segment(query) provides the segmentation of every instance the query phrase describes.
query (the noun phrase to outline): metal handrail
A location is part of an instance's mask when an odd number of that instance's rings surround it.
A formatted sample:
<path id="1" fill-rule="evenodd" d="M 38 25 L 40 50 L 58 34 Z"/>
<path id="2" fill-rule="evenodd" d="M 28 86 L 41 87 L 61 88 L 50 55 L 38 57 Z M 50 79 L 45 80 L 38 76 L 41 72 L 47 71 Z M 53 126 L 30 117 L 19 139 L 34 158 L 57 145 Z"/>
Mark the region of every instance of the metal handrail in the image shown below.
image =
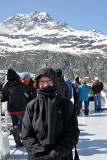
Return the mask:
<path id="1" fill-rule="evenodd" d="M 0 98 L 0 159 L 5 159 L 10 153 L 10 149 L 9 138 L 8 137 L 10 133 L 8 129 L 8 117 L 7 104 L 5 103 L 4 107 L 4 111 L 2 113 L 2 111 L 3 103 L 5 102 L 1 103 L 1 96 Z M 2 114 L 4 112 L 4 116 L 1 115 L 1 112 Z"/>
<path id="2" fill-rule="evenodd" d="M 0 113 L 1 111 L 0 116 L 0 133 L 1 133 L 8 130 L 8 115 L 7 106 L 6 102 L 1 103 L 1 99 L 0 101 Z M 5 107 L 4 105 L 5 108 L 4 109 L 2 108 L 4 103 L 5 103 Z M 4 116 L 2 116 L 2 113 L 4 113 Z M 4 126 L 4 127 L 3 128 L 3 126 Z"/>

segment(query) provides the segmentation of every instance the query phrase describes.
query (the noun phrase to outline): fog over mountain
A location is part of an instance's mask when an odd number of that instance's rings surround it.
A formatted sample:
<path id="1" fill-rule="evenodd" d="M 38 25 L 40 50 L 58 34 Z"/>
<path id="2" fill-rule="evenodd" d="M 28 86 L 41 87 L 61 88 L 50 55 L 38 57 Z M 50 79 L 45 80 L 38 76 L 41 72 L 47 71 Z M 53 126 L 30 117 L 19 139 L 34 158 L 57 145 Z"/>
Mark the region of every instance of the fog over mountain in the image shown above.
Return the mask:
<path id="1" fill-rule="evenodd" d="M 19 72 L 28 71 L 35 74 L 37 70 L 43 67 L 47 67 L 60 68 L 63 70 L 63 74 L 68 73 L 71 80 L 73 80 L 77 76 L 81 77 L 81 78 L 85 77 L 89 77 L 90 82 L 96 75 L 103 81 L 107 82 L 107 36 L 104 35 L 99 31 L 93 29 L 89 29 L 82 31 L 77 30 L 73 29 L 65 23 L 55 22 L 52 19 L 46 12 L 35 11 L 35 12 L 28 14 L 18 14 L 14 16 L 9 18 L 0 24 L 0 70 L 7 70 L 8 68 L 12 68 Z"/>

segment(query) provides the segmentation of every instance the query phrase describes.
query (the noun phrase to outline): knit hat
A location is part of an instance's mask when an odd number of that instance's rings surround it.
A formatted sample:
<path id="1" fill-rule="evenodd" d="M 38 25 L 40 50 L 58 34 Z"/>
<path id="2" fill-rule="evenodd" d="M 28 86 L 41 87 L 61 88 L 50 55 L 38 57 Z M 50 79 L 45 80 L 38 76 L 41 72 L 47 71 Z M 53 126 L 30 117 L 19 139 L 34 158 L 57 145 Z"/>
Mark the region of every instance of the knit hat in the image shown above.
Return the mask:
<path id="1" fill-rule="evenodd" d="M 21 75 L 21 76 L 23 80 L 27 77 L 29 76 L 29 74 L 25 72 L 24 71 Z"/>
<path id="2" fill-rule="evenodd" d="M 39 76 L 44 76 L 48 77 L 54 81 L 56 86 L 57 82 L 57 77 L 55 72 L 54 69 L 50 68 L 43 68 L 39 70 L 35 76 L 35 80 L 37 80 L 37 79 L 41 77 Z"/>
<path id="3" fill-rule="evenodd" d="M 98 77 L 95 77 L 96 82 L 98 79 L 99 81 Z"/>
<path id="4" fill-rule="evenodd" d="M 94 78 L 96 79 L 94 80 L 99 81 L 99 78 L 97 77 Z"/>
<path id="5" fill-rule="evenodd" d="M 62 70 L 60 69 L 56 69 L 55 71 L 57 75 L 57 77 L 61 77 L 62 75 Z"/>
<path id="6" fill-rule="evenodd" d="M 79 77 L 77 77 L 76 76 L 75 81 L 79 82 Z"/>
<path id="7" fill-rule="evenodd" d="M 7 76 L 7 80 L 19 80 L 19 76 L 14 70 L 10 69 L 8 69 Z"/>

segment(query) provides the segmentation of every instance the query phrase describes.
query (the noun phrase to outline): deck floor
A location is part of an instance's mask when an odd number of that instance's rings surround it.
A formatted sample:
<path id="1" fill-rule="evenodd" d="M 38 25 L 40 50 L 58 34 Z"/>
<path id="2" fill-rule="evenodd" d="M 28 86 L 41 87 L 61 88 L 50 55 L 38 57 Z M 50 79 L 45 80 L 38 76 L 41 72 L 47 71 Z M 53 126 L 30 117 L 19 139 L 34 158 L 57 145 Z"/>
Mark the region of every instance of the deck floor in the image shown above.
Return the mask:
<path id="1" fill-rule="evenodd" d="M 107 111 L 105 110 L 101 111 L 103 112 L 96 112 L 98 113 L 91 112 L 89 116 L 84 116 L 83 114 L 80 116 L 78 116 L 78 120 L 79 124 L 80 132 L 79 142 L 77 146 L 78 151 L 80 160 L 107 160 Z M 5 159 L 8 160 L 13 160 L 11 159 L 18 160 L 27 160 L 27 155 L 26 151 L 24 147 L 21 147 L 17 149 L 15 148 L 15 144 L 12 136 L 9 136 L 10 148 L 10 155 Z"/>

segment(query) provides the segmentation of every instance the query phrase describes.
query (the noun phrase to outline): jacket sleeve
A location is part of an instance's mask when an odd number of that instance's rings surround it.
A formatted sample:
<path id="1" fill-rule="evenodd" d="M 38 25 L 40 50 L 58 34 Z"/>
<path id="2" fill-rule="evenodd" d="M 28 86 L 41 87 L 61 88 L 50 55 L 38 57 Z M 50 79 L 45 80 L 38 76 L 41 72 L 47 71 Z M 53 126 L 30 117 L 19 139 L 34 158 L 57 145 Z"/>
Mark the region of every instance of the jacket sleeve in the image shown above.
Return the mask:
<path id="1" fill-rule="evenodd" d="M 80 131 L 79 132 L 77 117 L 74 106 L 73 105 L 71 101 L 67 104 L 66 102 L 65 110 L 66 109 L 64 121 L 64 132 L 63 136 L 60 140 L 58 144 L 56 145 L 55 149 L 50 152 L 51 157 L 55 160 L 60 160 L 62 158 L 67 156 L 67 154 L 71 153 L 72 150 L 74 146 L 78 143 L 78 139 Z"/>
<path id="2" fill-rule="evenodd" d="M 65 92 L 66 99 L 70 100 L 71 96 L 70 98 L 70 91 L 68 86 L 66 84 L 66 94 Z"/>
<path id="3" fill-rule="evenodd" d="M 76 91 L 78 93 L 80 93 L 81 89 L 81 87 L 79 86 Z"/>
<path id="4" fill-rule="evenodd" d="M 37 160 L 36 159 L 37 154 L 39 157 L 39 153 L 41 156 L 41 154 L 44 150 L 44 148 L 39 142 L 34 133 L 32 125 L 33 113 L 32 108 L 31 110 L 31 106 L 34 104 L 31 104 L 35 101 L 34 100 L 29 103 L 28 104 L 26 108 L 25 114 L 23 119 L 22 126 L 22 140 L 25 147 L 27 151 L 30 155 L 34 155 L 32 156 L 36 158 L 33 160 Z"/>
<path id="5" fill-rule="evenodd" d="M 70 98 L 72 98 L 72 84 L 71 82 L 70 89 Z"/>

